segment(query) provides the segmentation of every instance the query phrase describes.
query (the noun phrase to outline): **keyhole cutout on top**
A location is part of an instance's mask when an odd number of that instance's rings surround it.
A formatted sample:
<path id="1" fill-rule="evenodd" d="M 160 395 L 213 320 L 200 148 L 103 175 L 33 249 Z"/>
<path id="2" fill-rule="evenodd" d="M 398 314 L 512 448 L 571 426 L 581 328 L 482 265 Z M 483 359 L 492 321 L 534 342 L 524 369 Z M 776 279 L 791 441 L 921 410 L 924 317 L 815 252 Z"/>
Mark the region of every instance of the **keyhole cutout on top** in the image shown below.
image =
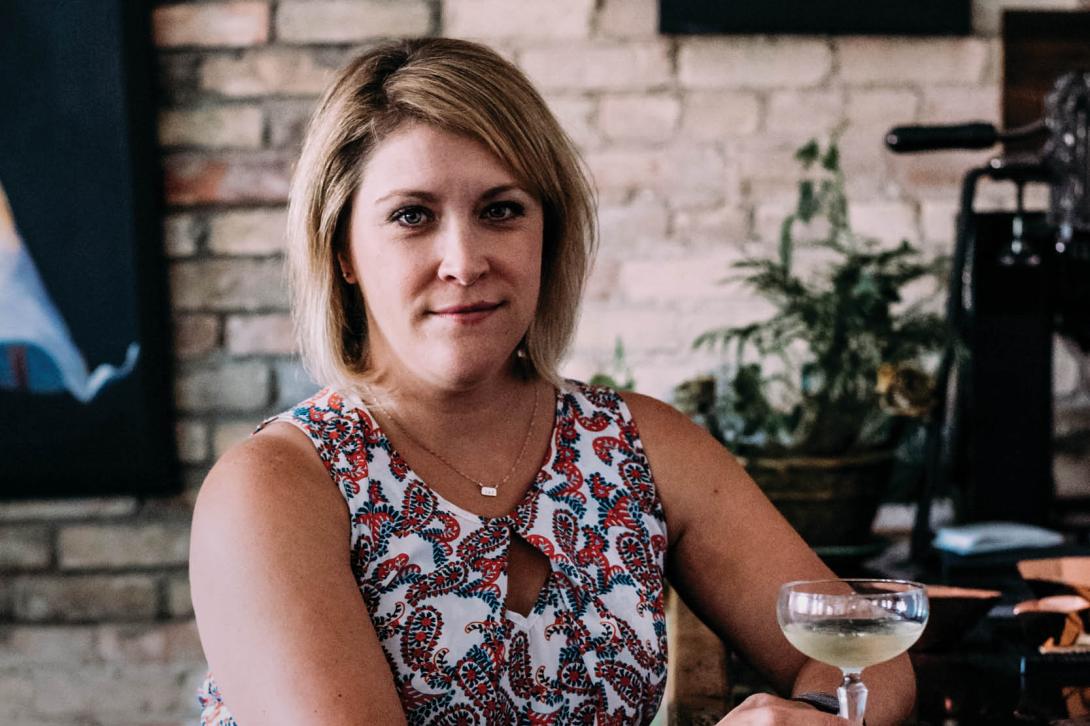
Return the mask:
<path id="1" fill-rule="evenodd" d="M 530 615 L 534 608 L 551 572 L 551 563 L 546 555 L 517 535 L 512 533 L 508 556 L 508 567 L 506 609 L 526 617 Z"/>

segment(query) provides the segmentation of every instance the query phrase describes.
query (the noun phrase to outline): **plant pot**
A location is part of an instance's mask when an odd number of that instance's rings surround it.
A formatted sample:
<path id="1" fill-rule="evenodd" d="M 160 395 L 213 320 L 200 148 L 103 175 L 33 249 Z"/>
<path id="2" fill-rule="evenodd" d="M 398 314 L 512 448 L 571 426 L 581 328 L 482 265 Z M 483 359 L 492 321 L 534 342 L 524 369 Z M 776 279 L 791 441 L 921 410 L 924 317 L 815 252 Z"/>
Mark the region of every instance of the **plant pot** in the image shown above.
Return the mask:
<path id="1" fill-rule="evenodd" d="M 871 527 L 894 465 L 894 450 L 884 450 L 854 456 L 836 457 L 811 457 L 751 458 L 742 460 L 749 473 L 788 521 L 812 547 L 868 544 L 871 538 Z"/>

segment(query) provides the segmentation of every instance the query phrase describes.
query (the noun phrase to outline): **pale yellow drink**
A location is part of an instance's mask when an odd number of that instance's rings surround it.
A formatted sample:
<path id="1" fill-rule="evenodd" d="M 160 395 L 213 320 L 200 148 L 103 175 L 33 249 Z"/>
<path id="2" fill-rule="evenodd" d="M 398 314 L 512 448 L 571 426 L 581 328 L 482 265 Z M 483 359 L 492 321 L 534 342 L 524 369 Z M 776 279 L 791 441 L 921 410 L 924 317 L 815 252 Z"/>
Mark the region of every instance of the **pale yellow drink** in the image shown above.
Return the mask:
<path id="1" fill-rule="evenodd" d="M 784 634 L 792 645 L 802 653 L 814 659 L 840 668 L 846 671 L 858 671 L 864 668 L 893 658 L 905 651 L 921 636 L 925 625 L 919 622 L 898 620 L 831 619 L 819 621 L 790 623 L 783 628 Z"/>

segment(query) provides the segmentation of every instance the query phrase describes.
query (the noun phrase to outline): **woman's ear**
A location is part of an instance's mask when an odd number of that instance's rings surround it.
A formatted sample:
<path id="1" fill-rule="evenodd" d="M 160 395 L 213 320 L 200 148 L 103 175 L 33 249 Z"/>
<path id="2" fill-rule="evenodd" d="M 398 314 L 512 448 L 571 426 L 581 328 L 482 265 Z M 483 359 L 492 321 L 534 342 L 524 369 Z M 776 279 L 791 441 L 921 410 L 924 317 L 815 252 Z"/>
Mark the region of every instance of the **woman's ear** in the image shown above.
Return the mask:
<path id="1" fill-rule="evenodd" d="M 358 282 L 356 275 L 355 275 L 351 261 L 344 253 L 338 253 L 337 256 L 338 264 L 340 268 L 341 274 L 345 282 L 349 284 L 357 284 Z"/>

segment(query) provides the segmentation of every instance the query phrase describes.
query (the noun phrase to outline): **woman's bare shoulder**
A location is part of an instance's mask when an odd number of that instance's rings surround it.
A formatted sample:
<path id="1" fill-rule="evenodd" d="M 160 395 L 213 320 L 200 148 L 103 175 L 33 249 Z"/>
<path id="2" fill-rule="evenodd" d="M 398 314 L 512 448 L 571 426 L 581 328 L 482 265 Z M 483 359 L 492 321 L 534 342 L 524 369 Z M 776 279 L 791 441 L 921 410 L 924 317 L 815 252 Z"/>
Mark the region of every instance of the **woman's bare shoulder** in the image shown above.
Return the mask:
<path id="1" fill-rule="evenodd" d="M 241 723 L 404 723 L 393 681 L 351 568 L 350 526 L 347 506 L 307 436 L 289 424 L 276 423 L 226 452 L 209 474 L 199 494 L 193 522 L 189 569 L 196 620 L 205 654 L 229 708 Z M 369 683 L 370 689 L 359 689 L 358 683 Z"/>
<path id="2" fill-rule="evenodd" d="M 712 467 L 723 473 L 722 467 L 727 467 L 729 473 L 736 474 L 739 470 L 733 456 L 704 429 L 670 405 L 650 396 L 633 392 L 624 392 L 622 396 L 630 411 L 655 474 L 670 479 L 684 478 L 689 479 L 703 468 Z"/>
<path id="3" fill-rule="evenodd" d="M 345 504 L 309 439 L 302 431 L 287 423 L 276 422 L 230 448 L 211 469 L 199 492 L 195 512 L 195 525 L 205 518 L 233 517 L 242 513 L 255 514 L 261 512 L 274 517 L 280 512 L 330 519 L 340 519 L 346 512 Z M 301 512 L 298 505 L 306 501 L 307 507 Z"/>

